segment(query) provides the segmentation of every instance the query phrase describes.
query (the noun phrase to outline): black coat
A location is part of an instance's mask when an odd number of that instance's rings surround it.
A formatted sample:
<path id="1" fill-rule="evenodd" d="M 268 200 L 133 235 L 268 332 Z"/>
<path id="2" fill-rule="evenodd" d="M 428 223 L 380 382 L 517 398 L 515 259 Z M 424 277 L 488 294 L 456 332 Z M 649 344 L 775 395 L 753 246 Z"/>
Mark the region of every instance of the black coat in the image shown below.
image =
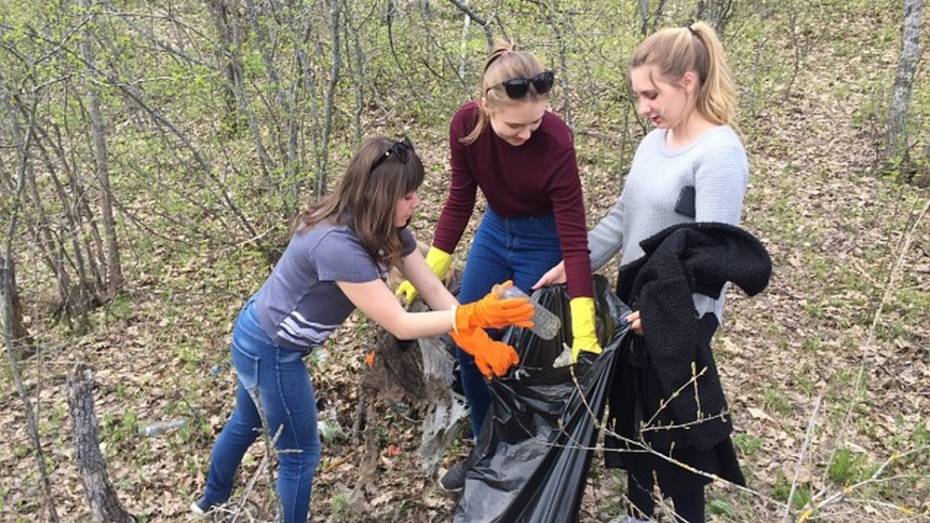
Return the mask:
<path id="1" fill-rule="evenodd" d="M 726 281 L 733 282 L 751 296 L 760 292 L 767 286 L 771 272 L 771 260 L 763 245 L 745 230 L 727 224 L 701 222 L 676 225 L 665 229 L 641 242 L 645 255 L 620 269 L 617 293 L 622 300 L 640 312 L 644 328 L 644 337 L 634 336 L 627 355 L 619 364 L 635 367 L 656 379 L 647 379 L 647 387 L 618 380 L 616 394 L 625 395 L 614 405 L 626 405 L 625 412 L 614 412 L 621 434 L 638 439 L 641 423 L 652 421 L 649 427 L 674 425 L 674 428 L 644 431 L 642 435 L 654 448 L 691 447 L 701 450 L 708 449 L 726 438 L 732 430 L 723 390 L 708 342 L 700 339 L 692 294 L 697 292 L 717 299 Z M 619 375 L 631 376 L 632 372 L 620 371 Z M 629 395 L 640 395 L 635 402 Z M 671 398 L 667 406 L 661 404 Z"/>

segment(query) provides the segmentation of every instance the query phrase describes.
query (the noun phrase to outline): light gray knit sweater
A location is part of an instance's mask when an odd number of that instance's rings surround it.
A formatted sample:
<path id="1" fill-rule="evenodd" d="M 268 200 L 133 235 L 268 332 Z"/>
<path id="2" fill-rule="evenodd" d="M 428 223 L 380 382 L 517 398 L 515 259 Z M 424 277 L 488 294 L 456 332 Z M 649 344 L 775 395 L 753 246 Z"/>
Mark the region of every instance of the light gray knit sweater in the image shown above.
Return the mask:
<path id="1" fill-rule="evenodd" d="M 620 196 L 609 212 L 588 234 L 588 242 L 593 270 L 599 270 L 622 249 L 621 267 L 644 255 L 639 242 L 672 225 L 690 222 L 719 222 L 739 226 L 743 200 L 748 180 L 748 163 L 745 151 L 736 133 L 728 126 L 719 126 L 705 132 L 684 149 L 670 150 L 666 144 L 666 130 L 655 129 L 643 139 L 636 151 L 630 171 Z M 699 317 L 708 312 L 714 312 L 721 323 L 725 288 L 718 299 L 694 294 L 695 308 Z M 694 186 L 696 190 L 694 219 L 676 212 L 675 206 L 682 188 L 689 185 Z"/>

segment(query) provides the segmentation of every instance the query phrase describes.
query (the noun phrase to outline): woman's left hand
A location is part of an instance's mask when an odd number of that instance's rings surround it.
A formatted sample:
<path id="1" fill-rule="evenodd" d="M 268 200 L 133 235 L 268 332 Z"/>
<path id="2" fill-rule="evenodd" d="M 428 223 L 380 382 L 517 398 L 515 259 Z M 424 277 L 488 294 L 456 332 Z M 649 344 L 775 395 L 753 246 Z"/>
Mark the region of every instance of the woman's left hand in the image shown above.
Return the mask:
<path id="1" fill-rule="evenodd" d="M 642 321 L 640 315 L 640 311 L 636 310 L 625 317 L 626 321 L 630 323 L 630 329 L 636 334 L 642 336 L 643 334 L 643 328 Z"/>

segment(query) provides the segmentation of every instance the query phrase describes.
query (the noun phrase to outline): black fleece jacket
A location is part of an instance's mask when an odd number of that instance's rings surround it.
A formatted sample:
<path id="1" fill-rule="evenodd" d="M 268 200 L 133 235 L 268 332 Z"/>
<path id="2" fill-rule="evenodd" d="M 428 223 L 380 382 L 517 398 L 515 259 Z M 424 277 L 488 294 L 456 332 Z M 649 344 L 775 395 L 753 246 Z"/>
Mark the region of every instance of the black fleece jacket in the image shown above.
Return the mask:
<path id="1" fill-rule="evenodd" d="M 751 296 L 761 292 L 768 284 L 772 268 L 770 257 L 760 241 L 742 228 L 720 223 L 699 222 L 676 225 L 665 229 L 641 242 L 645 255 L 621 268 L 617 291 L 618 296 L 641 314 L 644 331 L 643 341 L 648 365 L 656 374 L 664 396 L 666 400 L 680 390 L 665 409 L 671 411 L 654 419 L 687 427 L 670 430 L 656 442 L 663 446 L 672 443 L 704 449 L 712 447 L 731 432 L 732 426 L 726 414 L 726 401 L 710 348 L 697 342 L 697 316 L 691 294 L 698 293 L 717 298 L 727 280 L 733 282 Z M 691 381 L 694 374 L 701 374 L 696 381 L 698 393 L 694 393 L 695 383 Z M 643 413 L 646 421 L 653 413 Z"/>

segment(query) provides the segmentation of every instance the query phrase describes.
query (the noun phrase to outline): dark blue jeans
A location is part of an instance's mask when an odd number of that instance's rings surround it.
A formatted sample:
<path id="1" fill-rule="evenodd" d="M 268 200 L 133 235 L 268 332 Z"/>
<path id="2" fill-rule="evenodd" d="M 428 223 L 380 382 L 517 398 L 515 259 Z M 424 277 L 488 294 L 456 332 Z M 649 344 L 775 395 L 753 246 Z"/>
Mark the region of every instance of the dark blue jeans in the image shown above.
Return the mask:
<path id="1" fill-rule="evenodd" d="M 232 357 L 238 377 L 235 408 L 230 419 L 215 442 L 205 491 L 202 502 L 208 506 L 225 502 L 230 496 L 236 471 L 245 452 L 260 434 L 262 422 L 252 395 L 257 396 L 267 423 L 269 436 L 273 437 L 280 430 L 276 445 L 279 466 L 277 488 L 282 505 L 283 519 L 286 523 L 307 521 L 313 476 L 320 459 L 320 444 L 317 427 L 316 405 L 311 380 L 302 358 L 305 353 L 276 346 L 264 332 L 257 320 L 251 299 L 239 315 L 234 328 L 232 344 Z"/>
<path id="2" fill-rule="evenodd" d="M 490 291 L 493 285 L 509 279 L 519 288 L 530 294 L 532 285 L 547 271 L 562 259 L 562 251 L 553 216 L 505 218 L 495 213 L 488 207 L 472 243 L 465 267 L 459 299 L 461 303 L 467 303 L 480 299 Z M 481 425 L 489 407 L 490 399 L 486 383 L 475 365 L 472 357 L 460 349 L 456 349 L 460 365 L 460 377 L 464 392 L 470 406 L 470 419 L 475 437 L 479 434 Z"/>

